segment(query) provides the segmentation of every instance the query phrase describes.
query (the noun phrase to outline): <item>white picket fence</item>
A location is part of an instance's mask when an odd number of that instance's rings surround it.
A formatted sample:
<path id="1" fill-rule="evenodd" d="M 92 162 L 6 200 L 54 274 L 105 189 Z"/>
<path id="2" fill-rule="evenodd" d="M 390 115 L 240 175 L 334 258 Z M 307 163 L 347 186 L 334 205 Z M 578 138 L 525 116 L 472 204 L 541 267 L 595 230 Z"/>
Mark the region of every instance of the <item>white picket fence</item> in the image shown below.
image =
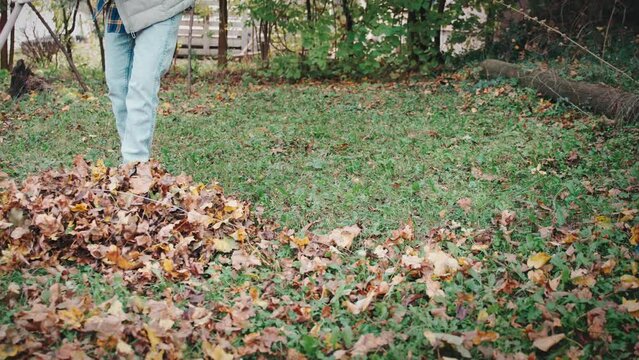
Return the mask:
<path id="1" fill-rule="evenodd" d="M 192 39 L 191 50 L 193 55 L 207 57 L 215 57 L 218 55 L 219 37 L 219 9 L 217 5 L 217 1 L 204 1 L 210 7 L 210 15 L 205 17 L 195 15 L 192 30 Z M 232 13 L 232 9 L 229 7 L 228 32 L 228 55 L 234 57 L 244 56 L 253 54 L 257 52 L 258 47 L 254 39 L 254 29 L 247 25 L 248 17 Z M 181 22 L 178 35 L 178 42 L 177 57 L 188 57 L 188 41 L 190 14 L 185 12 Z"/>

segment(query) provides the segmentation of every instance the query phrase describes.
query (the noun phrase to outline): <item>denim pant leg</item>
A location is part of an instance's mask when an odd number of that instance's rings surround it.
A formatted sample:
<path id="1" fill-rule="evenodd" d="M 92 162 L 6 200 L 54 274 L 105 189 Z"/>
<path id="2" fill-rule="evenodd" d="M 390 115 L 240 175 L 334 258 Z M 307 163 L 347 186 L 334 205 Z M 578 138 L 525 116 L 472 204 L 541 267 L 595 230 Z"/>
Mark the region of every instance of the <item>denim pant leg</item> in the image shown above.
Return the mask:
<path id="1" fill-rule="evenodd" d="M 126 100 L 133 56 L 134 39 L 129 34 L 111 33 L 106 33 L 104 38 L 105 42 L 105 70 L 106 80 L 109 91 L 109 96 L 112 104 L 112 108 L 116 121 L 117 130 L 121 140 L 124 138 L 125 126 L 127 119 L 127 113 Z"/>
<path id="2" fill-rule="evenodd" d="M 170 66 L 175 48 L 181 15 L 181 13 L 172 18 L 153 25 L 136 34 L 135 43 L 133 50 L 133 60 L 126 98 L 127 119 L 124 134 L 122 141 L 122 154 L 124 163 L 149 160 L 152 140 L 156 118 L 156 110 L 159 101 L 158 94 L 160 87 L 160 80 Z"/>

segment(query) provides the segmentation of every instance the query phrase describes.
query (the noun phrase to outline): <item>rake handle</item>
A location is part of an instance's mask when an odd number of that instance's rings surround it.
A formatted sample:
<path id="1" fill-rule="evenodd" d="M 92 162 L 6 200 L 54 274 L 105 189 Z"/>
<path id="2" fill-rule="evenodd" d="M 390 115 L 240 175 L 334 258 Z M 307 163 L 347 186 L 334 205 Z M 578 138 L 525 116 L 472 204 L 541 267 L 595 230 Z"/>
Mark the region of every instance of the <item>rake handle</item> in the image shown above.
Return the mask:
<path id="1" fill-rule="evenodd" d="M 19 15 L 23 8 L 25 4 L 31 2 L 31 0 L 16 0 L 14 9 L 8 17 L 7 21 L 4 27 L 0 33 L 0 49 L 4 47 L 12 28 L 14 27 Z"/>

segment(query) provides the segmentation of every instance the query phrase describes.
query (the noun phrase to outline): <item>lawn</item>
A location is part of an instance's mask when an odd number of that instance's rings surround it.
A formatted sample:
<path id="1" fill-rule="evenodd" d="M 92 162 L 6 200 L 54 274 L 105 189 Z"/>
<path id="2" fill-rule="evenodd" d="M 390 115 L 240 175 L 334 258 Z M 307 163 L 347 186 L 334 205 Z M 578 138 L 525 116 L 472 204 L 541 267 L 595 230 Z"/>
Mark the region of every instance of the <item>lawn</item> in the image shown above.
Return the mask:
<path id="1" fill-rule="evenodd" d="M 250 202 L 252 211 L 279 224 L 277 246 L 264 248 L 260 264 L 234 267 L 223 250 L 211 259 L 202 275 L 191 275 L 187 283 L 165 276 L 141 287 L 131 283 L 130 270 L 62 261 L 68 272 L 11 266 L 6 254 L 1 260 L 0 289 L 5 298 L 0 304 L 0 357 L 50 352 L 53 357 L 72 348 L 93 357 L 130 356 L 132 351 L 188 358 L 224 356 L 314 358 L 367 357 L 378 358 L 493 357 L 528 354 L 542 358 L 634 358 L 639 355 L 639 288 L 638 269 L 639 213 L 639 130 L 632 124 L 616 125 L 605 119 L 573 109 L 567 104 L 552 104 L 509 82 L 477 80 L 467 71 L 422 81 L 395 83 L 356 83 L 340 82 L 263 85 L 247 77 L 237 85 L 199 81 L 189 97 L 181 80 L 169 79 L 163 87 L 153 155 L 168 173 L 191 175 L 196 183 L 218 182 L 228 196 Z M 57 86 L 54 91 L 0 104 L 0 170 L 17 181 L 51 168 L 70 167 L 76 154 L 83 155 L 93 168 L 102 159 L 108 167 L 118 165 L 118 140 L 107 97 L 98 85 L 93 95 L 80 95 L 71 87 Z M 117 300 L 127 315 L 134 314 L 137 302 L 162 300 L 186 312 L 158 338 L 129 318 L 125 335 L 107 337 L 87 325 L 89 317 L 109 313 Z M 87 296 L 93 305 L 81 311 L 72 327 L 51 299 L 51 285 L 60 283 L 68 297 Z M 362 230 L 350 246 L 332 246 L 323 254 L 309 254 L 321 234 L 352 225 Z M 26 314 L 34 311 L 35 301 L 52 310 L 58 336 L 52 338 Z M 244 321 L 223 327 L 223 315 L 243 303 Z M 194 307 L 212 312 L 205 326 L 189 318 Z M 24 329 L 31 329 L 29 342 L 48 341 L 55 345 L 44 349 L 24 344 Z M 449 265 L 441 272 L 431 254 L 440 254 Z M 8 216 L 10 203 L 1 203 L 0 215 Z M 8 229 L 0 239 L 3 250 L 9 242 Z M 189 320 L 188 336 L 180 337 Z M 308 265 L 309 258 L 323 266 Z"/>

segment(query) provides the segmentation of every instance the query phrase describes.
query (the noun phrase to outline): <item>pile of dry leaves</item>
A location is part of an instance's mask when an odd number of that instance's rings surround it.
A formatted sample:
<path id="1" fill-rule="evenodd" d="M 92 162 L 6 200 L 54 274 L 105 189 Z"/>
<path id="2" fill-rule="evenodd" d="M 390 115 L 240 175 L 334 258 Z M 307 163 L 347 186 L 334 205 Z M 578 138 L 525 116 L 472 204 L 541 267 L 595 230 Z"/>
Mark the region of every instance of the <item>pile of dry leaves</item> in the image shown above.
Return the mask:
<path id="1" fill-rule="evenodd" d="M 107 168 L 101 163 L 90 165 L 78 156 L 71 171 L 50 171 L 28 178 L 20 189 L 5 176 L 1 178 L 0 241 L 3 251 L 1 265 L 4 270 L 28 266 L 53 266 L 64 260 L 93 266 L 100 272 L 115 268 L 129 271 L 127 280 L 132 283 L 153 281 L 160 273 L 172 280 L 184 280 L 201 274 L 216 252 L 232 253 L 233 266 L 238 267 L 248 264 L 259 264 L 259 260 L 238 249 L 250 238 L 255 239 L 267 226 L 259 230 L 251 223 L 248 204 L 225 196 L 220 186 L 196 184 L 187 176 L 173 176 L 165 172 L 155 162 L 117 168 Z"/>

